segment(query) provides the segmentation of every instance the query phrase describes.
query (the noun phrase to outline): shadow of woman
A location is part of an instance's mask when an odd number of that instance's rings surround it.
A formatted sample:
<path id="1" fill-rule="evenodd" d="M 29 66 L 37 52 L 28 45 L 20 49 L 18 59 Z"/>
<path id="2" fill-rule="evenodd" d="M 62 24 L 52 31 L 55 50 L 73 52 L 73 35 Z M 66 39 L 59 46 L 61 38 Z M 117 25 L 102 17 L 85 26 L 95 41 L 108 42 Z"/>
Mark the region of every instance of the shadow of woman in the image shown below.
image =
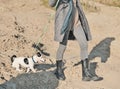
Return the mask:
<path id="1" fill-rule="evenodd" d="M 99 57 L 101 58 L 101 62 L 105 63 L 108 59 L 110 56 L 110 48 L 111 42 L 115 40 L 115 38 L 113 37 L 109 37 L 107 38 L 106 38 L 99 43 L 94 47 L 93 48 L 90 53 L 89 56 L 89 60 L 93 60 L 94 58 Z"/>
<path id="2" fill-rule="evenodd" d="M 98 43 L 95 47 L 94 46 L 90 53 L 88 57 L 89 61 L 95 59 L 96 57 L 100 57 L 101 58 L 101 62 L 103 63 L 107 62 L 109 57 L 110 57 L 110 50 L 111 42 L 115 40 L 115 38 L 113 37 L 108 37 Z M 90 63 L 89 67 L 90 73 L 94 76 L 98 76 L 95 71 L 97 67 L 97 62 L 92 62 L 94 63 Z M 75 66 L 79 66 L 77 65 L 81 64 L 81 61 L 75 64 L 73 65 Z M 100 78 L 103 79 L 103 77 Z"/>
<path id="3" fill-rule="evenodd" d="M 113 37 L 108 37 L 103 40 L 99 42 L 101 43 L 99 43 L 94 47 L 93 48 L 88 56 L 88 59 L 91 60 L 95 59 L 96 57 L 100 57 L 101 58 L 101 62 L 105 63 L 108 59 L 110 56 L 110 48 L 111 42 L 115 40 L 115 38 Z M 81 64 L 81 61 L 75 64 L 73 65 L 75 66 L 79 66 L 77 65 Z"/>
<path id="4" fill-rule="evenodd" d="M 89 60 L 93 60 L 94 58 L 99 57 L 101 58 L 101 62 L 103 63 L 107 62 L 109 57 L 110 57 L 110 50 L 111 42 L 115 40 L 115 38 L 113 37 L 109 37 L 107 38 L 106 38 L 103 40 L 98 44 L 94 47 L 93 48 L 90 53 L 89 56 Z M 96 75 L 97 76 L 96 72 L 95 71 L 97 67 L 97 62 L 94 62 L 90 63 L 90 71 L 92 75 Z"/>
<path id="5" fill-rule="evenodd" d="M 92 64 L 91 62 L 89 67 L 90 69 L 90 73 L 94 76 L 98 76 L 95 70 L 96 70 L 97 66 L 97 62 L 92 62 Z M 103 77 L 101 77 L 101 80 L 103 80 Z"/>

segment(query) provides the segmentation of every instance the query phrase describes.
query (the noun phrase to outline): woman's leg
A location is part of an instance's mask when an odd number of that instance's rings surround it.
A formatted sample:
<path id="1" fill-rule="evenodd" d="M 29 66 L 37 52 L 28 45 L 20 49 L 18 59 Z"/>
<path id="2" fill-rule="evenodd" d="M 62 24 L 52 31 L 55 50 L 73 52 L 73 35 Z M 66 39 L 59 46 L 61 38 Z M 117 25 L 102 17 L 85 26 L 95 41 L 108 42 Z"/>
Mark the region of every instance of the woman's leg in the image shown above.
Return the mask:
<path id="1" fill-rule="evenodd" d="M 63 64 L 63 56 L 66 49 L 67 41 L 68 41 L 68 37 L 69 33 L 66 33 L 64 38 L 62 42 L 59 43 L 59 47 L 56 54 L 56 66 L 57 66 L 55 74 L 58 79 L 61 80 L 65 80 L 65 77 L 63 69 L 62 70 Z"/>
<path id="2" fill-rule="evenodd" d="M 77 25 L 77 27 L 75 27 L 73 33 L 76 38 L 78 42 L 80 47 L 80 50 L 81 54 L 80 52 L 81 58 L 81 60 L 83 60 L 87 58 L 88 58 L 88 43 L 86 39 L 86 37 L 83 30 L 81 25 Z"/>
<path id="3" fill-rule="evenodd" d="M 69 32 L 68 30 L 65 34 L 64 38 L 63 38 L 62 42 L 59 43 L 59 46 L 57 50 L 56 56 L 56 60 L 63 60 L 63 56 L 66 49 L 67 44 L 68 40 Z"/>
<path id="4" fill-rule="evenodd" d="M 85 71 L 86 71 L 87 68 L 88 70 L 88 66 L 87 62 L 85 62 L 87 58 L 88 60 L 88 44 L 83 30 L 81 25 L 79 24 L 74 28 L 74 32 L 73 32 L 75 37 L 76 37 L 77 40 L 79 44 L 80 48 L 81 55 L 79 56 L 81 56 L 82 64 L 82 80 L 86 81 L 90 81 L 90 77 L 87 75 Z M 83 62 L 84 62 L 84 63 L 83 64 Z M 88 73 L 89 73 L 89 72 L 88 71 Z"/>
<path id="5" fill-rule="evenodd" d="M 81 60 L 82 64 L 82 78 L 83 76 L 82 80 L 84 81 L 88 81 L 92 80 L 97 81 L 102 80 L 102 77 L 98 77 L 97 75 L 94 75 L 90 72 L 89 67 L 88 51 L 88 44 L 86 38 L 86 37 L 83 30 L 81 25 L 78 25 L 78 26 L 74 28 L 74 34 L 80 46 L 81 52 L 81 58 L 82 62 Z"/>
<path id="6" fill-rule="evenodd" d="M 66 49 L 66 45 L 64 45 L 61 43 L 59 43 L 59 47 L 56 54 L 56 60 L 63 60 L 63 56 Z"/>

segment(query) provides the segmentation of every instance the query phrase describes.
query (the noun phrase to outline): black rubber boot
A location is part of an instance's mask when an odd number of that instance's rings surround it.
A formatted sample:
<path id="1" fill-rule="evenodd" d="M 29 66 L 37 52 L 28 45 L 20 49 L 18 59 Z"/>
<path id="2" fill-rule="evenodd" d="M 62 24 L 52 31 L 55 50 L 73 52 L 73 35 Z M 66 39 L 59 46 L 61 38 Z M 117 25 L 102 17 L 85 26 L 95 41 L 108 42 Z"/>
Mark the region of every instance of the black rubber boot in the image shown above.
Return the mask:
<path id="1" fill-rule="evenodd" d="M 61 80 L 65 80 L 65 76 L 62 68 L 63 64 L 62 60 L 58 60 L 57 62 L 56 60 L 56 66 L 57 66 L 55 74 L 58 79 Z"/>
<path id="2" fill-rule="evenodd" d="M 86 59 L 81 61 L 82 63 L 82 80 L 85 81 L 90 81 L 91 79 L 91 77 L 89 76 L 91 76 L 88 71 L 88 67 Z"/>
<path id="3" fill-rule="evenodd" d="M 104 78 L 97 76 L 94 72 L 94 74 L 91 73 L 89 67 L 89 60 L 87 59 L 83 60 L 82 59 L 83 72 L 83 79 L 81 80 L 88 81 L 92 80 L 95 81 L 99 81 L 103 79 Z"/>

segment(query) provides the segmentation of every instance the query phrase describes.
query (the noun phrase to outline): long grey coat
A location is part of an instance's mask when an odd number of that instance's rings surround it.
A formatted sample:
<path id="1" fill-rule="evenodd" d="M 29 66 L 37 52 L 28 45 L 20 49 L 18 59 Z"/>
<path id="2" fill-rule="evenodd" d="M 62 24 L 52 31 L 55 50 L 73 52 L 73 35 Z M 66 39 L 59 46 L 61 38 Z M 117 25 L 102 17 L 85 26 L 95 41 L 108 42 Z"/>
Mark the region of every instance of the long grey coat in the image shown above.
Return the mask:
<path id="1" fill-rule="evenodd" d="M 68 32 L 75 27 L 73 27 L 75 16 L 75 6 L 76 6 L 78 11 L 79 17 L 79 19 L 80 21 L 85 34 L 86 38 L 87 41 L 91 40 L 91 35 L 89 27 L 87 20 L 83 11 L 79 0 L 76 0 L 76 5 L 74 5 L 73 0 L 49 0 L 50 7 L 51 5 L 52 7 L 56 6 L 56 10 L 55 21 L 55 33 L 54 37 L 55 41 L 62 42 L 63 39 L 66 33 L 70 33 Z"/>

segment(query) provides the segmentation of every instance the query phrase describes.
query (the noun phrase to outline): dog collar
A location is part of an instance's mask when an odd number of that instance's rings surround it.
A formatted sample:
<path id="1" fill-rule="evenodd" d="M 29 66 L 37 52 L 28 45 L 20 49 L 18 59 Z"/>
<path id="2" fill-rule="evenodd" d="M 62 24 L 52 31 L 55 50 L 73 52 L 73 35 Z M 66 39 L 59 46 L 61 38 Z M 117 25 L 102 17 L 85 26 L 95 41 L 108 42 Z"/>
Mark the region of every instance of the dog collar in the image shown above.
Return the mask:
<path id="1" fill-rule="evenodd" d="M 33 56 L 32 55 L 32 60 L 35 64 L 36 62 L 34 60 Z"/>

